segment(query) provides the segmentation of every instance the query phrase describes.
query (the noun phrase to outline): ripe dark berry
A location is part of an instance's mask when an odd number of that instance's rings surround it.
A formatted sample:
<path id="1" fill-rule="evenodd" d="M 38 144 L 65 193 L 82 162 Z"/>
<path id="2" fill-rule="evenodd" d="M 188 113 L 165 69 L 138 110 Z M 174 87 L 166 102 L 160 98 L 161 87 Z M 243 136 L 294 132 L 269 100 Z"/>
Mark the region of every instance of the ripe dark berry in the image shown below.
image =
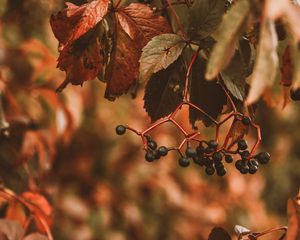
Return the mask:
<path id="1" fill-rule="evenodd" d="M 295 88 L 291 88 L 290 92 L 290 96 L 293 101 L 299 101 L 300 99 L 300 88 L 294 89 Z"/>
<path id="2" fill-rule="evenodd" d="M 188 167 L 190 164 L 190 162 L 188 158 L 183 157 L 179 158 L 179 161 L 178 162 L 181 167 Z"/>
<path id="3" fill-rule="evenodd" d="M 205 152 L 206 154 L 210 154 L 215 151 L 213 150 L 215 149 L 208 147 L 206 149 L 205 147 Z"/>
<path id="4" fill-rule="evenodd" d="M 157 149 L 159 150 L 157 150 L 160 156 L 166 156 L 168 154 L 168 150 L 167 147 L 163 146 L 162 146 Z"/>
<path id="5" fill-rule="evenodd" d="M 249 117 L 245 116 L 243 116 L 242 121 L 242 123 L 246 126 L 250 125 L 251 123 L 251 119 Z"/>
<path id="6" fill-rule="evenodd" d="M 199 156 L 203 155 L 205 151 L 205 147 L 201 145 L 199 145 L 196 149 L 196 151 Z"/>
<path id="7" fill-rule="evenodd" d="M 193 157 L 193 159 L 194 163 L 200 165 L 200 166 L 204 166 L 205 164 L 204 157 L 199 156 L 201 157 L 197 156 L 195 157 Z"/>
<path id="8" fill-rule="evenodd" d="M 208 142 L 208 146 L 213 149 L 215 149 L 218 145 L 218 144 L 215 140 L 211 140 Z"/>
<path id="9" fill-rule="evenodd" d="M 197 155 L 196 151 L 192 148 L 190 147 L 189 146 L 186 150 L 186 156 L 190 158 L 191 158 Z"/>
<path id="10" fill-rule="evenodd" d="M 160 153 L 156 150 L 152 152 L 154 153 L 153 154 L 155 158 L 155 160 L 159 160 L 161 156 L 160 157 Z"/>
<path id="11" fill-rule="evenodd" d="M 211 167 L 206 167 L 205 170 L 206 174 L 209 175 L 213 175 L 215 172 L 215 170 L 213 166 L 209 166 Z"/>
<path id="12" fill-rule="evenodd" d="M 222 154 L 219 152 L 215 152 L 212 157 L 214 161 L 219 162 L 222 160 Z"/>
<path id="13" fill-rule="evenodd" d="M 213 166 L 213 162 L 212 159 L 211 159 L 208 157 L 203 157 L 203 161 L 205 166 L 208 167 Z"/>
<path id="14" fill-rule="evenodd" d="M 259 164 L 255 159 L 251 159 L 249 162 L 250 164 L 258 167 L 259 165 Z M 249 164 L 248 163 L 248 165 L 249 165 Z"/>
<path id="15" fill-rule="evenodd" d="M 250 152 L 246 150 L 247 151 L 243 151 L 239 153 L 240 155 L 243 159 L 247 159 L 250 155 Z"/>
<path id="16" fill-rule="evenodd" d="M 243 165 L 243 161 L 241 160 L 237 160 L 235 164 L 235 166 L 239 171 Z"/>
<path id="17" fill-rule="evenodd" d="M 157 147 L 157 143 L 155 141 L 151 140 L 152 141 L 148 141 L 148 147 L 153 150 L 155 150 Z"/>
<path id="18" fill-rule="evenodd" d="M 126 130 L 125 126 L 121 125 L 118 125 L 115 130 L 117 131 L 115 132 L 119 135 L 123 135 L 126 131 Z"/>
<path id="19" fill-rule="evenodd" d="M 233 157 L 230 155 L 226 155 L 225 157 L 225 161 L 228 163 L 232 163 L 233 161 Z"/>
<path id="20" fill-rule="evenodd" d="M 257 159 L 260 164 L 267 164 L 269 162 L 270 158 L 270 154 L 267 152 L 262 152 L 257 155 Z"/>
<path id="21" fill-rule="evenodd" d="M 255 174 L 257 172 L 258 168 L 258 166 L 252 165 L 250 165 L 249 168 L 249 173 L 251 174 Z"/>
<path id="22" fill-rule="evenodd" d="M 241 150 L 246 150 L 248 147 L 248 145 L 246 141 L 242 139 L 242 141 L 241 139 L 238 143 L 238 149 Z"/>
<path id="23" fill-rule="evenodd" d="M 149 162 L 151 162 L 155 160 L 155 156 L 152 152 L 148 151 L 147 151 L 145 156 L 145 160 Z"/>
<path id="24" fill-rule="evenodd" d="M 138 2 L 148 4 L 152 3 L 153 0 L 138 0 Z"/>
<path id="25" fill-rule="evenodd" d="M 224 167 L 222 168 L 216 168 L 217 175 L 220 176 L 224 176 L 226 173 L 227 172 L 225 168 Z"/>

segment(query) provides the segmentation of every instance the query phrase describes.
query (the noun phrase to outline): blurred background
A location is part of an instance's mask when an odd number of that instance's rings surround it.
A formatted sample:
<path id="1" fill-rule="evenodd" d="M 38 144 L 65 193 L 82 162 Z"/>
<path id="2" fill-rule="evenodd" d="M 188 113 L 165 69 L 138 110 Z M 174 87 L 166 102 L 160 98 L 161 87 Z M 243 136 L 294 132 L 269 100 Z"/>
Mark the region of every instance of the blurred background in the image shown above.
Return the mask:
<path id="1" fill-rule="evenodd" d="M 115 126 L 119 124 L 127 124 L 139 130 L 144 129 L 151 123 L 143 108 L 143 87 L 138 91 L 136 99 L 132 100 L 130 95 L 121 97 L 114 102 L 110 102 L 103 98 L 105 85 L 97 80 L 85 82 L 83 86 L 68 86 L 62 93 L 56 94 L 55 89 L 64 79 L 64 73 L 55 68 L 58 55 L 57 42 L 52 33 L 49 23 L 49 15 L 62 9 L 64 4 L 64 0 L 0 0 L 0 90 L 1 94 L 0 115 L 0 176 L 2 184 L 18 193 L 30 190 L 38 191 L 45 195 L 53 207 L 53 222 L 52 227 L 54 239 L 95 240 L 121 240 L 134 239 L 179 240 L 206 239 L 213 226 L 221 226 L 233 234 L 233 229 L 236 224 L 244 226 L 254 231 L 260 231 L 287 224 L 286 207 L 287 198 L 297 195 L 300 181 L 300 103 L 291 103 L 282 111 L 282 88 L 279 84 L 258 106 L 256 121 L 261 126 L 263 139 L 259 150 L 269 151 L 272 157 L 271 162 L 266 166 L 261 167 L 257 174 L 243 176 L 232 166 L 228 166 L 228 174 L 224 177 L 207 177 L 202 169 L 194 165 L 184 169 L 178 166 L 176 153 L 150 164 L 144 160 L 141 139 L 132 133 L 127 133 L 122 137 L 115 135 Z M 154 138 L 160 143 L 168 146 L 177 144 L 182 137 L 168 124 L 153 133 Z M 178 117 L 179 121 L 188 128 L 187 116 L 183 111 Z M 212 130 L 202 130 L 210 139 Z M 73 0 L 76 5 L 85 2 Z M 9 123 L 9 132 L 6 130 Z"/>

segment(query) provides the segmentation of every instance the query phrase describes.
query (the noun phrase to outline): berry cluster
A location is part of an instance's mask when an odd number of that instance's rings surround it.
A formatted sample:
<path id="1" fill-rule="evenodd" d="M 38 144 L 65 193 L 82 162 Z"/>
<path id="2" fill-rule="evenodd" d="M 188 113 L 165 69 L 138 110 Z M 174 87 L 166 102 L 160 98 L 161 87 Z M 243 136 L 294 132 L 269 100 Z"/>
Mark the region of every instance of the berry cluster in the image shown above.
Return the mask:
<path id="1" fill-rule="evenodd" d="M 270 155 L 264 151 L 255 155 L 255 152 L 261 140 L 260 127 L 253 122 L 250 118 L 237 111 L 237 109 L 230 95 L 222 84 L 222 79 L 218 77 L 218 82 L 223 89 L 227 97 L 228 102 L 231 106 L 232 110 L 223 120 L 219 121 L 215 119 L 202 109 L 189 101 L 188 93 L 189 79 L 192 67 L 198 56 L 199 49 L 192 58 L 186 74 L 185 85 L 183 101 L 177 106 L 175 110 L 166 117 L 156 122 L 143 131 L 139 131 L 128 126 L 120 125 L 116 127 L 116 134 L 122 135 L 129 130 L 140 136 L 142 141 L 145 152 L 145 161 L 152 162 L 159 159 L 167 155 L 169 151 L 177 151 L 180 156 L 177 163 L 182 167 L 188 167 L 192 161 L 199 166 L 204 167 L 207 175 L 214 175 L 215 173 L 219 176 L 224 176 L 226 173 L 225 163 L 229 164 L 234 162 L 234 156 L 239 159 L 235 163 L 236 168 L 243 174 L 254 174 L 258 169 L 259 164 L 266 164 L 270 159 Z M 181 124 L 176 121 L 175 116 L 184 105 L 199 112 L 209 118 L 215 126 L 216 132 L 215 138 L 208 141 L 203 139 L 199 131 L 189 132 L 184 129 Z M 156 142 L 148 135 L 150 131 L 167 122 L 172 124 L 183 134 L 184 139 L 178 146 L 174 147 L 158 146 Z M 256 141 L 253 147 L 248 150 L 248 145 L 244 137 L 250 128 L 256 130 Z M 220 128 L 230 121 L 232 121 L 228 132 L 223 143 L 220 145 Z M 245 130 L 236 136 L 236 125 Z"/>
<path id="2" fill-rule="evenodd" d="M 230 116 L 227 120 L 217 124 L 217 135 L 216 140 L 199 140 L 196 133 L 188 134 L 184 132 L 186 137 L 180 145 L 179 147 L 174 147 L 158 146 L 156 142 L 149 135 L 145 135 L 149 129 L 153 129 L 153 125 L 143 132 L 138 132 L 132 128 L 121 125 L 116 127 L 116 133 L 119 135 L 123 135 L 126 131 L 128 129 L 141 136 L 144 143 L 144 150 L 146 151 L 145 158 L 146 161 L 151 162 L 158 160 L 162 157 L 166 156 L 168 152 L 174 150 L 178 152 L 180 156 L 178 160 L 179 167 L 188 167 L 192 161 L 193 163 L 204 168 L 207 175 L 214 175 L 215 173 L 219 176 L 224 176 L 227 171 L 224 164 L 229 164 L 234 162 L 234 156 L 239 159 L 235 163 L 235 167 L 243 174 L 254 174 L 257 172 L 259 165 L 268 163 L 270 159 L 270 154 L 266 152 L 261 152 L 255 155 L 252 154 L 257 146 L 257 144 L 251 149 L 248 148 L 248 144 L 246 140 L 241 138 L 231 144 L 228 144 L 229 134 L 226 138 L 223 145 L 218 144 L 218 132 L 220 125 L 230 119 Z M 253 125 L 250 118 L 237 113 L 232 115 L 234 118 L 234 122 L 239 121 L 246 127 Z M 198 142 L 195 148 L 190 145 L 192 141 Z M 182 150 L 184 143 L 186 146 L 184 153 Z M 231 149 L 235 147 L 235 151 Z"/>

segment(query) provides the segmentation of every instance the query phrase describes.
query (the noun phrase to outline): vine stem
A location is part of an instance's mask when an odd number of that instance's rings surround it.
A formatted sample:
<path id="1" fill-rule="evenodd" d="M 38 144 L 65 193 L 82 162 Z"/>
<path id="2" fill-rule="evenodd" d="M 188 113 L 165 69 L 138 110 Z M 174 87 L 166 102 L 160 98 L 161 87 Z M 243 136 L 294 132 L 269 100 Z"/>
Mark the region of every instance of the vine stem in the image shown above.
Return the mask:
<path id="1" fill-rule="evenodd" d="M 117 9 L 122 1 L 123 0 L 118 0 L 115 5 L 114 8 L 115 9 Z"/>
<path id="2" fill-rule="evenodd" d="M 191 72 L 193 66 L 198 56 L 200 49 L 200 47 L 198 47 L 197 51 L 193 54 L 192 58 L 187 70 L 185 82 L 184 96 L 183 100 L 188 102 L 188 93 L 189 81 L 190 83 L 189 79 Z"/>

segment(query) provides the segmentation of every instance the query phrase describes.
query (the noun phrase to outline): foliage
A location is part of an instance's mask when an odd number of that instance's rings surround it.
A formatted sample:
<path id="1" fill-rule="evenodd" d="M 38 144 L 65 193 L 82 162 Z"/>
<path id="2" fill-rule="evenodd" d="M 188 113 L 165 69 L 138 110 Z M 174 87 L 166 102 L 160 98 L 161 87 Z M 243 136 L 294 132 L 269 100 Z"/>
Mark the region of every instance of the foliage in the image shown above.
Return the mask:
<path id="1" fill-rule="evenodd" d="M 167 0 L 148 2 L 96 0 L 86 1 L 7 0 L 0 2 L 0 150 L 1 204 L 0 238 L 33 240 L 54 239 L 215 239 L 220 234 L 231 240 L 234 226 L 240 223 L 250 229 L 246 234 L 256 237 L 265 230 L 287 224 L 284 218 L 286 200 L 297 193 L 300 177 L 297 169 L 299 157 L 299 106 L 287 102 L 300 99 L 299 8 L 298 1 L 282 0 L 236 0 L 232 1 L 218 0 Z M 195 104 L 202 111 L 197 111 L 189 105 L 176 119 L 184 129 L 192 127 L 205 136 L 212 138 L 213 120 L 222 121 L 232 110 L 261 123 L 264 148 L 273 152 L 272 165 L 255 176 L 240 176 L 233 170 L 223 179 L 214 177 L 209 180 L 195 169 L 179 170 L 173 162 L 174 154 L 152 166 L 145 163 L 138 143 L 130 135 L 117 140 L 114 134 L 114 126 L 122 121 L 143 130 L 149 121 L 155 122 L 168 116 L 182 103 Z M 224 133 L 220 128 L 220 136 L 233 143 L 245 136 L 253 146 L 256 142 L 251 131 L 233 121 L 231 125 L 226 123 Z M 287 232 L 287 240 L 299 239 L 299 200 L 295 198 L 288 201 L 289 228 Z M 180 144 L 182 136 L 167 124 L 159 131 L 152 129 L 160 144 Z M 101 95 L 112 101 L 128 92 L 137 98 L 134 102 L 125 95 L 113 103 L 103 100 Z M 85 85 L 82 89 L 68 84 Z M 277 107 L 285 107 L 284 115 Z"/>

